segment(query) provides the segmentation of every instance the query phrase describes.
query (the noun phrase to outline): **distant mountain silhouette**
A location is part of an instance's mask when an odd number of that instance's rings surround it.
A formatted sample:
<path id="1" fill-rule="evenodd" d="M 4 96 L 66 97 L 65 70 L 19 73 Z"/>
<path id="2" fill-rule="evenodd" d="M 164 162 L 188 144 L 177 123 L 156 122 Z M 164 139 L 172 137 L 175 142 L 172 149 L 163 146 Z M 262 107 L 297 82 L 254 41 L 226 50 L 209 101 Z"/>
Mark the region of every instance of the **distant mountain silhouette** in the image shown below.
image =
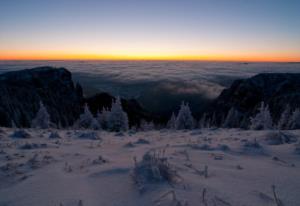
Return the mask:
<path id="1" fill-rule="evenodd" d="M 106 93 L 98 94 L 92 97 L 85 99 L 83 96 L 82 88 L 79 84 L 75 85 L 72 79 L 71 73 L 67 70 L 63 68 L 41 67 L 37 68 L 10 72 L 0 75 L 0 126 L 12 126 L 12 122 L 19 127 L 29 127 L 31 122 L 39 108 L 39 102 L 42 101 L 46 107 L 54 124 L 64 127 L 72 126 L 82 111 L 83 105 L 86 101 L 90 107 L 92 112 L 96 113 L 98 109 L 102 109 L 103 106 L 110 108 L 112 100 L 114 97 Z M 132 124 L 139 124 L 140 119 L 144 119 L 148 120 L 157 118 L 144 110 L 142 108 L 135 100 L 128 100 L 122 99 L 122 104 L 129 117 L 129 122 Z"/>
<path id="2" fill-rule="evenodd" d="M 42 101 L 46 107 L 51 117 L 51 122 L 65 126 L 72 125 L 74 121 L 78 118 L 80 109 L 81 102 L 83 101 L 82 94 L 82 90 L 80 85 L 74 85 L 71 74 L 70 72 L 63 68 L 39 67 L 39 68 L 10 72 L 0 75 L 0 126 L 11 126 L 12 121 L 19 127 L 29 127 L 32 120 L 39 108 L 39 102 Z"/>
<path id="3" fill-rule="evenodd" d="M 272 116 L 275 123 L 279 119 L 281 114 L 288 104 L 293 109 L 300 106 L 300 73 L 295 74 L 287 73 L 262 73 L 248 79 L 234 81 L 230 88 L 224 90 L 220 95 L 208 108 L 208 115 L 211 120 L 214 119 L 213 124 L 220 126 L 225 118 L 229 110 L 233 107 L 239 114 L 239 126 L 243 127 L 247 127 L 249 123 L 249 118 L 257 112 L 257 109 L 262 101 L 269 105 Z"/>
<path id="4" fill-rule="evenodd" d="M 38 68 L 10 72 L 0 75 L 0 126 L 12 126 L 13 122 L 17 127 L 29 127 L 31 122 L 39 108 L 39 102 L 42 101 L 47 109 L 51 117 L 51 121 L 56 125 L 64 127 L 72 126 L 79 116 L 82 111 L 85 102 L 89 105 L 90 109 L 94 115 L 104 107 L 111 108 L 111 103 L 116 98 L 107 93 L 100 93 L 88 98 L 84 98 L 81 86 L 73 82 L 71 73 L 67 70 L 63 68 L 40 67 Z M 232 107 L 237 113 L 238 123 L 237 127 L 247 127 L 249 123 L 249 118 L 256 113 L 260 102 L 263 101 L 269 105 L 273 118 L 276 122 L 288 103 L 292 109 L 300 106 L 300 74 L 270 73 L 260 74 L 248 79 L 234 81 L 230 88 L 224 90 L 206 109 L 206 113 L 210 123 L 217 126 L 221 126 L 228 112 Z M 168 118 L 165 114 L 158 115 L 154 115 L 146 110 L 134 99 L 127 100 L 121 99 L 122 106 L 128 115 L 130 125 L 138 125 L 142 119 L 149 121 L 153 120 L 158 124 L 165 124 Z M 194 117 L 200 119 L 200 114 Z"/>

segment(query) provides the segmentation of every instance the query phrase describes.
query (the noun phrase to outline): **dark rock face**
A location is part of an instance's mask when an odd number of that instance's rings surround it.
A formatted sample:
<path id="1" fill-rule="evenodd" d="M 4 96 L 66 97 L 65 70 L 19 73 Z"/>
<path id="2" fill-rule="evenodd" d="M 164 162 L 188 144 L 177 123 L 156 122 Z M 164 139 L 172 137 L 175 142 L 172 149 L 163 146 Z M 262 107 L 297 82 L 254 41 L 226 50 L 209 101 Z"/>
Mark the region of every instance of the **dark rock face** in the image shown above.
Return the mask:
<path id="1" fill-rule="evenodd" d="M 81 86 L 79 85 L 74 86 L 70 72 L 63 68 L 40 67 L 33 69 L 11 72 L 0 75 L 0 126 L 4 126 L 11 127 L 13 122 L 19 127 L 29 127 L 31 122 L 39 108 L 39 102 L 42 101 L 50 114 L 51 121 L 55 124 L 63 127 L 70 126 L 77 120 L 83 109 L 83 105 L 86 101 L 94 115 L 104 107 L 110 109 L 112 102 L 115 98 L 107 93 L 101 93 L 89 98 L 84 98 Z M 300 106 L 300 74 L 269 73 L 267 74 L 260 74 L 248 79 L 235 81 L 230 88 L 224 90 L 216 100 L 207 108 L 207 116 L 210 120 L 210 125 L 221 126 L 229 110 L 234 108 L 238 124 L 237 127 L 247 127 L 249 124 L 249 118 L 256 113 L 261 101 L 269 105 L 273 118 L 276 123 L 288 103 L 292 110 Z M 130 125 L 139 125 L 141 120 L 153 121 L 157 124 L 164 123 L 163 118 L 152 114 L 142 108 L 136 100 L 132 99 L 129 100 L 121 99 L 122 105 L 129 118 Z"/>
<path id="2" fill-rule="evenodd" d="M 124 110 L 127 114 L 128 115 L 129 123 L 130 126 L 135 125 L 140 125 L 140 121 L 143 119 L 149 121 L 154 121 L 157 123 L 161 120 L 156 116 L 150 113 L 141 107 L 139 103 L 134 99 L 125 99 L 121 98 L 121 103 Z M 112 100 L 113 102 L 116 98 L 107 93 L 99 93 L 89 98 L 85 99 L 86 103 L 87 103 L 92 113 L 96 115 L 97 111 L 101 111 L 104 107 L 109 109 L 111 108 Z"/>
<path id="3" fill-rule="evenodd" d="M 57 125 L 66 126 L 72 125 L 74 121 L 78 118 L 80 112 L 82 100 L 82 90 L 79 84 L 74 86 L 70 72 L 63 68 L 39 67 L 39 68 L 10 72 L 0 75 L 0 126 L 11 126 L 12 121 L 19 127 L 29 127 L 31 122 L 39 108 L 39 102 L 42 101 L 46 107 L 51 117 L 51 121 Z"/>
<path id="4" fill-rule="evenodd" d="M 225 89 L 215 101 L 211 105 L 208 110 L 210 119 L 214 119 L 215 121 L 211 123 L 217 126 L 221 125 L 228 112 L 232 107 L 240 113 L 239 117 L 240 127 L 247 127 L 249 123 L 249 118 L 256 113 L 261 101 L 263 101 L 268 104 L 274 121 L 277 122 L 286 106 L 289 104 L 292 109 L 300 107 L 300 74 L 271 73 L 263 73 L 265 74 L 260 74 L 248 79 L 235 81 L 229 89 Z"/>
<path id="5" fill-rule="evenodd" d="M 71 75 L 69 71 L 63 68 L 39 67 L 39 68 L 10 72 L 0 75 L 0 126 L 4 126 L 8 127 L 12 126 L 13 121 L 17 127 L 29 127 L 39 108 L 39 102 L 42 101 L 50 114 L 51 122 L 58 126 L 66 127 L 71 126 L 78 118 L 81 112 L 83 112 L 83 104 L 87 102 L 93 114 L 96 115 L 97 111 L 102 109 L 104 107 L 110 109 L 114 97 L 106 93 L 101 93 L 89 98 L 84 98 L 81 86 L 78 83 L 75 87 Z M 132 99 L 129 100 L 121 99 L 122 105 L 129 118 L 130 125 L 139 125 L 141 119 L 149 120 L 156 120 L 156 117 L 143 109 L 136 100 Z"/>

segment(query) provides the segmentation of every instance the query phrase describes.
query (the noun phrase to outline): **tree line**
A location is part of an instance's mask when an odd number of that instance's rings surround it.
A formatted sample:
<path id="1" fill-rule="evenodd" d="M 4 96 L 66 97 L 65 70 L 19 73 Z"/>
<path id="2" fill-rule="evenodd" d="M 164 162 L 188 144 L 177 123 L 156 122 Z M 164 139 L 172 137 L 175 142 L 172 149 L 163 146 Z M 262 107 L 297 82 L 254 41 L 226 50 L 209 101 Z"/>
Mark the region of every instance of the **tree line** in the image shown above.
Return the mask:
<path id="1" fill-rule="evenodd" d="M 88 129 L 114 131 L 127 131 L 129 128 L 128 118 L 127 114 L 122 107 L 120 98 L 118 96 L 115 101 L 112 102 L 111 108 L 104 108 L 100 111 L 97 112 L 96 117 L 91 113 L 87 104 L 84 105 L 84 110 L 83 112 L 73 126 L 74 129 Z M 257 112 L 254 116 L 250 118 L 250 125 L 247 129 L 257 130 L 280 129 L 280 130 L 293 129 L 300 129 L 300 110 L 299 108 L 292 111 L 288 105 L 283 112 L 279 120 L 276 124 L 274 122 L 268 106 L 262 101 Z M 214 125 L 210 125 L 212 121 L 207 118 L 205 113 L 198 122 L 193 116 L 188 103 L 182 102 L 177 115 L 173 112 L 165 127 L 172 130 L 189 130 L 197 128 L 206 128 L 215 127 Z M 40 107 L 31 125 L 34 128 L 39 128 L 44 129 L 52 127 L 50 116 L 42 102 L 40 102 Z M 232 107 L 228 112 L 226 117 L 220 127 L 225 128 L 234 128 L 239 122 L 239 112 Z M 142 120 L 138 128 L 134 127 L 144 131 L 156 129 L 153 122 L 149 122 Z"/>

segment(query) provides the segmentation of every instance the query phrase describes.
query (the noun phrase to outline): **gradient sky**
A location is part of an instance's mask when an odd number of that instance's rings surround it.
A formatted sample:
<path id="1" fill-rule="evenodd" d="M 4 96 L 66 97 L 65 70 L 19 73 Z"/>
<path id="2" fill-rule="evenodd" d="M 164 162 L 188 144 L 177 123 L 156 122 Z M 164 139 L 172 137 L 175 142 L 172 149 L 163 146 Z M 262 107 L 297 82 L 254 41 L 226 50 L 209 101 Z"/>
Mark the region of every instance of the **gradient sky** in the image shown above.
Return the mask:
<path id="1" fill-rule="evenodd" d="M 300 61 L 300 0 L 120 0 L 0 0 L 0 59 L 183 59 L 216 60 L 243 60 L 266 61 Z"/>

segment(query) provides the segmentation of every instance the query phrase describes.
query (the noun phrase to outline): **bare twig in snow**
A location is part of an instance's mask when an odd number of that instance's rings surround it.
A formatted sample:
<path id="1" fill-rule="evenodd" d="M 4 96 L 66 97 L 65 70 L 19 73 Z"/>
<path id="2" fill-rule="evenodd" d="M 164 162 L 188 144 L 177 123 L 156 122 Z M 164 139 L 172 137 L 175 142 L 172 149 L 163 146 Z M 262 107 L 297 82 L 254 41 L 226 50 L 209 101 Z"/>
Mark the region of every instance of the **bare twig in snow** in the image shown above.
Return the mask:
<path id="1" fill-rule="evenodd" d="M 208 176 L 208 167 L 209 166 L 205 165 L 204 172 L 204 177 L 207 178 Z"/>
<path id="2" fill-rule="evenodd" d="M 202 192 L 202 203 L 205 205 L 203 206 L 208 206 L 206 198 L 206 188 L 204 188 Z"/>
<path id="3" fill-rule="evenodd" d="M 186 158 L 186 161 L 190 161 L 190 157 L 187 150 L 184 150 L 184 154 Z"/>
<path id="4" fill-rule="evenodd" d="M 155 199 L 155 204 L 158 204 L 159 205 L 162 200 L 163 199 L 168 196 L 169 196 L 170 194 L 171 198 L 173 204 L 171 205 L 178 206 L 188 206 L 188 203 L 186 201 L 182 201 L 178 200 L 178 199 L 174 190 L 171 190 L 165 193 L 159 198 L 156 201 Z"/>
<path id="5" fill-rule="evenodd" d="M 215 196 L 215 200 L 223 204 L 223 205 L 230 206 L 232 205 L 228 202 L 219 197 Z"/>
<path id="6" fill-rule="evenodd" d="M 79 199 L 78 206 L 83 206 L 83 202 L 84 201 L 80 200 Z"/>
<path id="7" fill-rule="evenodd" d="M 280 200 L 277 195 L 275 190 L 276 188 L 276 186 L 274 185 L 272 185 L 272 189 L 274 198 L 276 205 L 277 206 L 284 206 L 284 205 Z"/>

